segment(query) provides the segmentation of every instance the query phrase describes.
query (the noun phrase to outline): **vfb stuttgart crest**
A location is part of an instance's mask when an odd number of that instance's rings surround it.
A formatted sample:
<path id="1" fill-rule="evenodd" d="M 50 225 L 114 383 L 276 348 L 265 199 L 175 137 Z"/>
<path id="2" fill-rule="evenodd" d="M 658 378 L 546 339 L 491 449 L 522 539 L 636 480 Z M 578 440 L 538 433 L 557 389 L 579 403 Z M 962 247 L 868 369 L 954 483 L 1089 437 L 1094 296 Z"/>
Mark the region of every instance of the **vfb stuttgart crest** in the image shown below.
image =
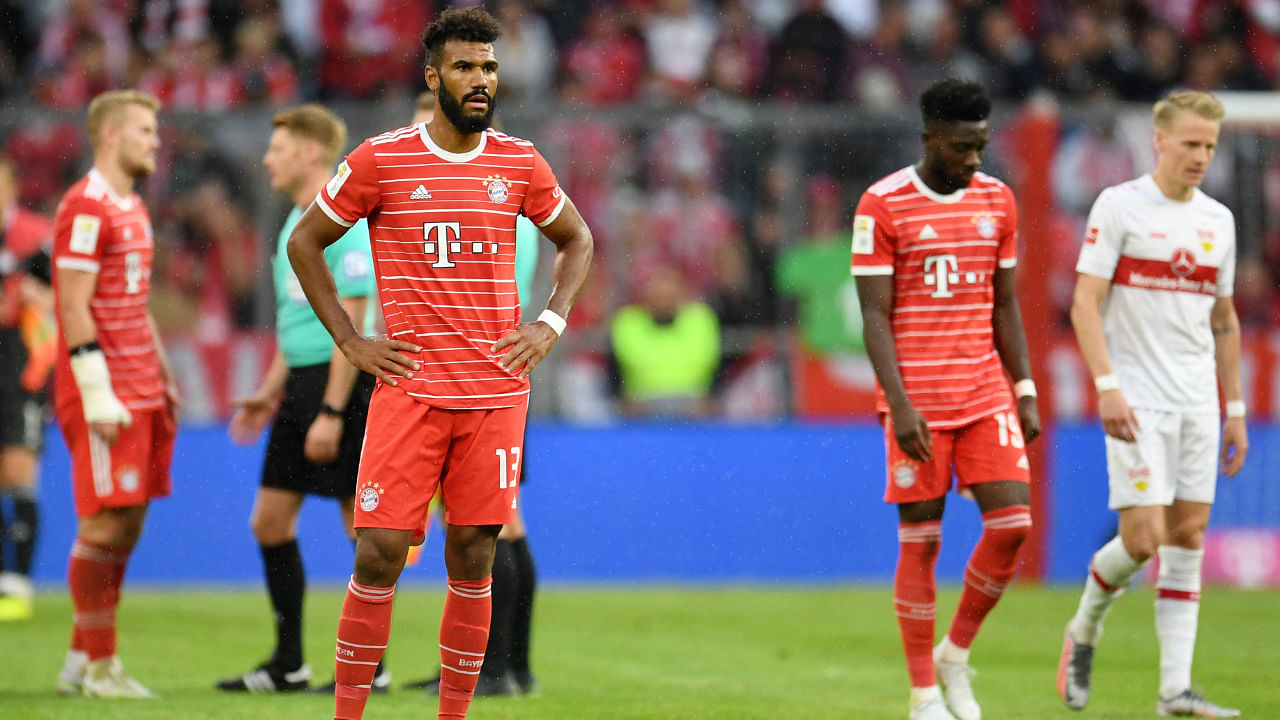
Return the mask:
<path id="1" fill-rule="evenodd" d="M 502 203 L 507 200 L 509 193 L 509 189 L 512 183 L 504 177 L 497 175 L 486 177 L 485 181 L 487 185 L 487 193 L 490 200 L 495 203 Z"/>
<path id="2" fill-rule="evenodd" d="M 361 510 L 367 512 L 371 512 L 377 508 L 380 502 L 380 498 L 384 491 L 378 483 L 366 481 L 358 495 L 358 503 Z"/>
<path id="3" fill-rule="evenodd" d="M 1194 253 L 1190 250 L 1185 248 L 1179 248 L 1175 250 L 1170 262 L 1171 268 L 1175 275 L 1181 278 L 1188 278 L 1193 274 L 1197 267 Z"/>

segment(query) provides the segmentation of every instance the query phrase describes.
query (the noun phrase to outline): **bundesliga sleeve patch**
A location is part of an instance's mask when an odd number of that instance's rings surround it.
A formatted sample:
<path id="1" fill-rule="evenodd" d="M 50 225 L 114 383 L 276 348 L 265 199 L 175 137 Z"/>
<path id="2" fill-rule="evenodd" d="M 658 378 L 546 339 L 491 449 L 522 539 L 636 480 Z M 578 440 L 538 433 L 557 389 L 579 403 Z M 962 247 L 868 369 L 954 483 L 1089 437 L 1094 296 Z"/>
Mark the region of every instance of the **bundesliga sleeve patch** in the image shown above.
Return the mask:
<path id="1" fill-rule="evenodd" d="M 101 220 L 98 216 L 82 214 L 74 216 L 69 246 L 70 251 L 83 254 L 94 254 L 95 252 L 101 225 Z"/>
<path id="2" fill-rule="evenodd" d="M 335 174 L 331 179 L 326 186 L 326 190 L 331 198 L 335 198 L 342 187 L 351 174 L 348 163 L 344 160 L 339 166 Z"/>
<path id="3" fill-rule="evenodd" d="M 856 255 L 869 255 L 874 253 L 874 236 L 875 218 L 865 215 L 857 215 L 854 220 L 852 243 L 852 253 Z"/>

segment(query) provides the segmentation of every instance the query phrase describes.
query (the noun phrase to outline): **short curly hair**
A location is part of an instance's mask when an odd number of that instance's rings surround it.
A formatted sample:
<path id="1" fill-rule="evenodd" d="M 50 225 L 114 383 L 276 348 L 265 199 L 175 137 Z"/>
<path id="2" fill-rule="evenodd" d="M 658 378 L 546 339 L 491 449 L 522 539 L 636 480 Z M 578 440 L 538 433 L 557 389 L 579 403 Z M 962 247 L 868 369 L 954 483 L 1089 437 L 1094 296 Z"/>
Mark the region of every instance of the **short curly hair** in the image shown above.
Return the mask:
<path id="1" fill-rule="evenodd" d="M 980 122 L 986 120 L 990 114 L 992 102 L 985 88 L 977 82 L 955 78 L 945 78 L 934 83 L 921 95 L 920 103 L 923 119 L 926 124 L 936 121 L 947 122 Z"/>
<path id="2" fill-rule="evenodd" d="M 447 40 L 454 39 L 469 42 L 491 43 L 502 34 L 502 28 L 493 16 L 480 7 L 470 7 L 465 9 L 451 8 L 445 11 L 423 31 L 421 41 L 427 52 L 427 63 L 433 67 L 439 68 L 443 59 L 443 50 Z"/>

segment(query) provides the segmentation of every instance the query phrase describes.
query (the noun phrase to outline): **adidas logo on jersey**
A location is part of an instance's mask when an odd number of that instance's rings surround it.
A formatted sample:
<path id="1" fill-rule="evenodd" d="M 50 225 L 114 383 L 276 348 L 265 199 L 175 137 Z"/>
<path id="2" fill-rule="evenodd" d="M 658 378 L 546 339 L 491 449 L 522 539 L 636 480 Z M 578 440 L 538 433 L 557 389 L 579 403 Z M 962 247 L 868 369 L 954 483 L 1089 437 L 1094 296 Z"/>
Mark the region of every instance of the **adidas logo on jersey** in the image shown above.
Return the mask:
<path id="1" fill-rule="evenodd" d="M 922 240 L 932 240 L 938 238 L 938 233 L 933 229 L 931 225 L 927 224 L 920 230 L 919 239 Z"/>
<path id="2" fill-rule="evenodd" d="M 410 200 L 422 200 L 431 199 L 431 195 L 421 183 L 410 195 Z"/>

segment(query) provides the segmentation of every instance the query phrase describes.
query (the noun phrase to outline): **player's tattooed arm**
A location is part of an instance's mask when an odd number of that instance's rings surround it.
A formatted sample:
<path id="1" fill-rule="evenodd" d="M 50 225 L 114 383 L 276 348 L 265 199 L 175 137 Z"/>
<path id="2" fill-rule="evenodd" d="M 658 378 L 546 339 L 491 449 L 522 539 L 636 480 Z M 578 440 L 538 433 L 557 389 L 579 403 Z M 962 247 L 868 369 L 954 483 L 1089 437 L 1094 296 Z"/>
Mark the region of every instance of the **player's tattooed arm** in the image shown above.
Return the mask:
<path id="1" fill-rule="evenodd" d="M 287 244 L 289 258 L 310 305 L 352 365 L 393 386 L 398 384 L 396 377 L 412 378 L 412 371 L 419 369 L 419 363 L 403 353 L 421 353 L 421 347 L 404 341 L 381 338 L 365 338 L 357 329 L 341 302 L 333 276 L 324 257 L 324 249 L 346 234 L 347 228 L 335 222 L 313 203 L 304 213 L 295 227 Z"/>
<path id="2" fill-rule="evenodd" d="M 893 275 L 865 275 L 855 278 L 863 321 L 863 335 L 868 354 L 890 409 L 893 431 L 899 447 L 910 457 L 922 463 L 932 460 L 930 432 L 923 416 L 911 403 L 906 393 L 898 365 L 890 317 L 892 311 L 894 280 Z"/>
<path id="3" fill-rule="evenodd" d="M 546 309 L 566 320 L 579 297 L 588 276 L 594 252 L 593 241 L 590 230 L 571 200 L 566 198 L 565 205 L 555 220 L 542 229 L 543 234 L 557 247 L 553 268 L 553 285 Z M 493 345 L 492 352 L 504 352 L 499 364 L 509 372 L 519 372 L 520 378 L 526 378 L 553 348 L 559 337 L 559 333 L 543 320 L 522 323 L 516 330 Z"/>
<path id="4" fill-rule="evenodd" d="M 998 268 L 994 278 L 993 334 L 998 353 L 1005 368 L 1014 381 L 1032 378 L 1027 342 L 1015 291 L 1014 268 Z M 1024 439 L 1031 443 L 1041 432 L 1041 424 L 1035 396 L 1025 396 L 1017 400 L 1017 409 Z"/>

